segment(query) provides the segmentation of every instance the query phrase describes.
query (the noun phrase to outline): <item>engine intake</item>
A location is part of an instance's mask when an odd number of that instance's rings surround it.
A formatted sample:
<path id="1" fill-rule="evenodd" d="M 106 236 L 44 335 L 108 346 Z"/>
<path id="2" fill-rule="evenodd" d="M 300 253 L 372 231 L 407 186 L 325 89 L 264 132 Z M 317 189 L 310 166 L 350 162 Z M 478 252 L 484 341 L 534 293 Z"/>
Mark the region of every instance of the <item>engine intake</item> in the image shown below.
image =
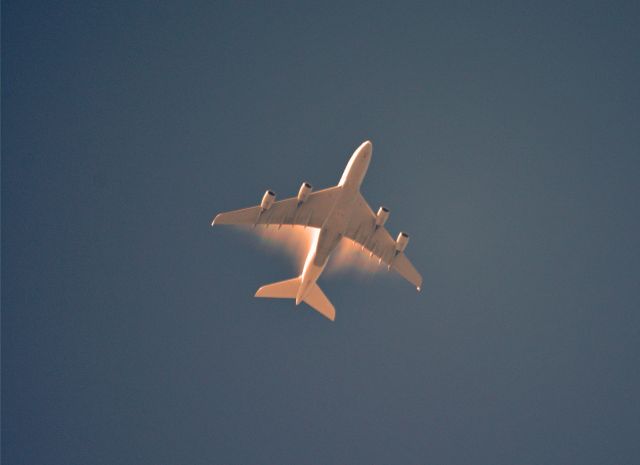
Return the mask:
<path id="1" fill-rule="evenodd" d="M 301 203 L 305 202 L 311 193 L 313 188 L 312 187 L 308 182 L 303 182 L 298 193 L 297 200 L 298 198 L 298 203 Z"/>
<path id="2" fill-rule="evenodd" d="M 269 190 L 267 190 L 264 195 L 261 202 L 260 206 L 262 211 L 264 211 L 269 210 L 275 201 L 276 195 L 273 191 Z"/>
<path id="3" fill-rule="evenodd" d="M 395 248 L 396 248 L 396 252 L 399 253 L 403 252 L 406 248 L 408 244 L 409 240 L 409 235 L 403 232 L 400 232 L 398 236 L 397 236 Z"/>
<path id="4" fill-rule="evenodd" d="M 376 215 L 375 225 L 378 227 L 384 226 L 390 214 L 390 210 L 385 207 L 381 206 L 378 211 Z"/>

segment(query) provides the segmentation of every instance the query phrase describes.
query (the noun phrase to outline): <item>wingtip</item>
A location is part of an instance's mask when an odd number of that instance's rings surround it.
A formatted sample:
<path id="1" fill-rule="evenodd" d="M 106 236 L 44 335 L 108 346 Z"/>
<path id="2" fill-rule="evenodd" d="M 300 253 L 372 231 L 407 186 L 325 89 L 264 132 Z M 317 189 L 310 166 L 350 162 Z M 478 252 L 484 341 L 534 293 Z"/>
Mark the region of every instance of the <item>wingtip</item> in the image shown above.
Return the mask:
<path id="1" fill-rule="evenodd" d="M 254 297 L 261 298 L 259 297 L 264 297 L 264 295 L 263 291 L 266 286 L 261 286 L 261 287 L 257 289 L 254 295 Z"/>
<path id="2" fill-rule="evenodd" d="M 213 219 L 211 222 L 211 226 L 214 226 L 215 225 L 217 220 L 219 219 L 220 215 L 221 214 L 217 214 Z"/>

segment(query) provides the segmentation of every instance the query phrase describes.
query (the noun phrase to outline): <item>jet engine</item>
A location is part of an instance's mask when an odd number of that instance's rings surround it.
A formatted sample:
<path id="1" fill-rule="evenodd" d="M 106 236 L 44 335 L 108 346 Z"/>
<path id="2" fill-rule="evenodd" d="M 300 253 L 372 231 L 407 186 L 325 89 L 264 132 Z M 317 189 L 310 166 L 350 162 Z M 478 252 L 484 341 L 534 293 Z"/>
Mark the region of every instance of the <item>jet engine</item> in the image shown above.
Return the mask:
<path id="1" fill-rule="evenodd" d="M 275 201 L 276 195 L 273 191 L 269 190 L 267 190 L 264 195 L 261 202 L 261 210 L 264 211 L 269 210 Z"/>
<path id="2" fill-rule="evenodd" d="M 297 200 L 298 198 L 298 203 L 302 203 L 306 201 L 312 191 L 312 185 L 307 182 L 303 182 L 298 193 Z"/>
<path id="3" fill-rule="evenodd" d="M 400 232 L 398 236 L 397 236 L 395 248 L 396 248 L 396 252 L 399 253 L 403 252 L 406 248 L 408 244 L 409 240 L 409 235 L 403 232 Z"/>
<path id="4" fill-rule="evenodd" d="M 378 211 L 376 216 L 376 220 L 375 221 L 376 227 L 380 227 L 384 225 L 388 218 L 390 214 L 390 210 L 385 207 L 381 206 Z"/>

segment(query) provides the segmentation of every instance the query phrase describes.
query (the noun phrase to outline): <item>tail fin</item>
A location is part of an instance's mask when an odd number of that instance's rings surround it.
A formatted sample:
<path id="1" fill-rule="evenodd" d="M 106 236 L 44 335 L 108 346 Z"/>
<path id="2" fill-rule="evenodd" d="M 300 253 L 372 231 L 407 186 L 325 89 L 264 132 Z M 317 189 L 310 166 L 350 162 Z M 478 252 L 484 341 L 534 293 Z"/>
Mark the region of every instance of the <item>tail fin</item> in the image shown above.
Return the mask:
<path id="1" fill-rule="evenodd" d="M 295 298 L 301 282 L 300 277 L 295 278 L 263 286 L 259 288 L 254 297 L 271 298 Z M 335 308 L 323 292 L 315 282 L 305 296 L 304 301 L 306 303 L 331 321 L 335 321 Z"/>

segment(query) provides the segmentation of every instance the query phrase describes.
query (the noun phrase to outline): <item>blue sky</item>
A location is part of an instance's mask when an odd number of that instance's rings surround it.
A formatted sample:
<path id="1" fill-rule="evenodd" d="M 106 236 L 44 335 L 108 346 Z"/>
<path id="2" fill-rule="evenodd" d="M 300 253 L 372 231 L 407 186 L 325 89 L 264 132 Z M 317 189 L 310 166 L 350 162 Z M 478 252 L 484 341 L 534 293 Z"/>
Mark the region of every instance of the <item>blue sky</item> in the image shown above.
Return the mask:
<path id="1" fill-rule="evenodd" d="M 226 2 L 4 2 L 2 14 L 2 463 L 92 464 L 331 463 L 548 463 L 614 464 L 638 462 L 640 366 L 639 208 L 640 76 L 638 5 L 632 2 L 503 4 L 441 3 L 258 4 Z M 407 252 L 426 279 L 422 294 L 396 276 L 347 273 L 323 276 L 319 282 L 338 310 L 335 324 L 291 302 L 253 299 L 258 286 L 297 274 L 288 254 L 275 252 L 250 235 L 208 226 L 215 213 L 258 203 L 267 187 L 284 197 L 295 194 L 302 180 L 320 188 L 335 184 L 353 150 L 366 138 L 374 142 L 373 158 L 362 190 L 374 208 L 382 204 L 392 209 L 388 229 L 412 234 Z"/>

